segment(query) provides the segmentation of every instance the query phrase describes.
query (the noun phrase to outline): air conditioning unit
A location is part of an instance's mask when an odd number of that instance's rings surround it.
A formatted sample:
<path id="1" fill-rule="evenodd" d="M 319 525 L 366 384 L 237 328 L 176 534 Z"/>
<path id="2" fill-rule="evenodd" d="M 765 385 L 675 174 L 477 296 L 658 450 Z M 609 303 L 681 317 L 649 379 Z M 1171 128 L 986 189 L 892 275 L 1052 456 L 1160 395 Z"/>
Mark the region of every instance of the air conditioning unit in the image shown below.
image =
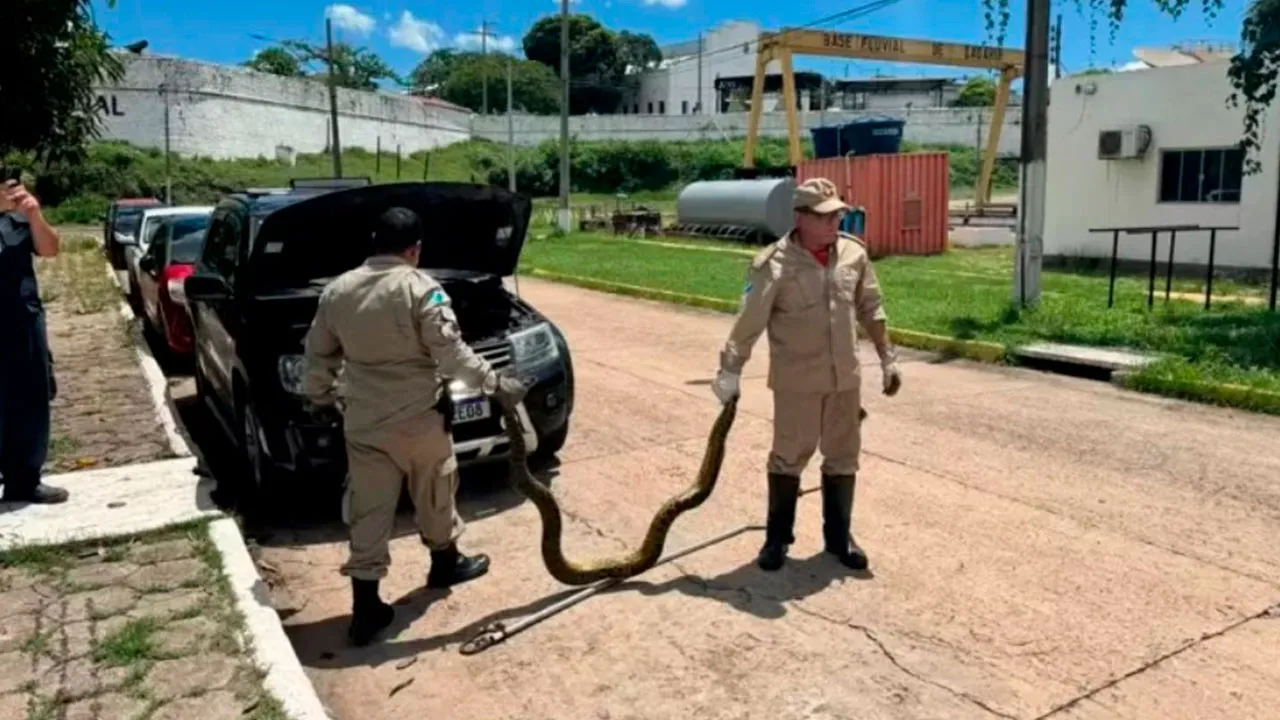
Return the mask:
<path id="1" fill-rule="evenodd" d="M 1151 143 L 1152 134 L 1149 125 L 1138 125 L 1116 129 L 1099 131 L 1098 142 L 1098 159 L 1116 160 L 1121 159 L 1140 158 L 1144 156 Z"/>

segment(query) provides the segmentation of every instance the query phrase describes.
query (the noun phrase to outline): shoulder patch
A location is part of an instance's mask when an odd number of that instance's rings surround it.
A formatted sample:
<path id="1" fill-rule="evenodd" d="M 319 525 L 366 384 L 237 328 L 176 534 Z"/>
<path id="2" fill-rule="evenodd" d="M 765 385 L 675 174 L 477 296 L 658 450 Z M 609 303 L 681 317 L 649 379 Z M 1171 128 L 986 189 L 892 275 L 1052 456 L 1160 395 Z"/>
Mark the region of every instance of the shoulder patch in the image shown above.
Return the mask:
<path id="1" fill-rule="evenodd" d="M 442 288 L 437 287 L 432 289 L 427 296 L 426 305 L 428 308 L 449 303 L 449 298 Z"/>

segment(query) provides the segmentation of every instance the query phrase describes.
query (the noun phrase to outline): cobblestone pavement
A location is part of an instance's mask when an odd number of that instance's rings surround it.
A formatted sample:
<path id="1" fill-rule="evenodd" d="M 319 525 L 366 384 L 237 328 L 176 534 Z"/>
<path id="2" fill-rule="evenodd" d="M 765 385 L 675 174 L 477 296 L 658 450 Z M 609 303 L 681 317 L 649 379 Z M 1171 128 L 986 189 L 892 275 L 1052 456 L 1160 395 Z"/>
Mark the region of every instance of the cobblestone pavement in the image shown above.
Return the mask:
<path id="1" fill-rule="evenodd" d="M 276 700 L 262 690 L 260 672 L 254 667 L 242 637 L 240 619 L 220 573 L 218 554 L 207 537 L 207 526 L 203 523 L 131 538 L 53 548 L 26 548 L 0 554 L 0 720 L 280 720 L 286 717 Z"/>

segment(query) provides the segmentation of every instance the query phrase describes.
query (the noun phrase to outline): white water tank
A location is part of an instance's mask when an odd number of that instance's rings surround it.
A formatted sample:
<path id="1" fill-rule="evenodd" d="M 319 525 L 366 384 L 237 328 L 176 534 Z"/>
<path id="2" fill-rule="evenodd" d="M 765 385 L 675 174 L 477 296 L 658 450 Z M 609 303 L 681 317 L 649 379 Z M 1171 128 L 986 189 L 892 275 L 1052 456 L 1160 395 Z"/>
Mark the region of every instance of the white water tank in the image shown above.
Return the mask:
<path id="1" fill-rule="evenodd" d="M 779 238 L 793 227 L 793 200 L 796 184 L 793 178 L 770 178 L 765 179 L 703 181 L 691 183 L 680 192 L 677 199 L 677 223 L 684 225 L 713 225 L 743 227 L 761 231 Z"/>

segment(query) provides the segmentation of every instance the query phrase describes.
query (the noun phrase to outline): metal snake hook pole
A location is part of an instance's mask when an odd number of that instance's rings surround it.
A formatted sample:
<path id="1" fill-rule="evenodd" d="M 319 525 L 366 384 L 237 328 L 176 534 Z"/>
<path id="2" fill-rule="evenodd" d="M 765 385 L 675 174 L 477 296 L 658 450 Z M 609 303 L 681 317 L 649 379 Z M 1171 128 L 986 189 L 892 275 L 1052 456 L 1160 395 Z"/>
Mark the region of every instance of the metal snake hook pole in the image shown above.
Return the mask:
<path id="1" fill-rule="evenodd" d="M 501 622 L 493 623 L 482 628 L 469 640 L 461 645 L 460 653 L 464 655 L 474 655 L 502 642 L 530 627 L 563 611 L 605 590 L 631 578 L 607 578 L 537 612 L 523 617 L 509 625 Z M 708 547 L 728 540 L 747 532 L 764 530 L 762 525 L 745 525 L 682 549 L 659 560 L 654 567 L 669 563 Z M 812 492 L 812 488 L 801 493 Z"/>

